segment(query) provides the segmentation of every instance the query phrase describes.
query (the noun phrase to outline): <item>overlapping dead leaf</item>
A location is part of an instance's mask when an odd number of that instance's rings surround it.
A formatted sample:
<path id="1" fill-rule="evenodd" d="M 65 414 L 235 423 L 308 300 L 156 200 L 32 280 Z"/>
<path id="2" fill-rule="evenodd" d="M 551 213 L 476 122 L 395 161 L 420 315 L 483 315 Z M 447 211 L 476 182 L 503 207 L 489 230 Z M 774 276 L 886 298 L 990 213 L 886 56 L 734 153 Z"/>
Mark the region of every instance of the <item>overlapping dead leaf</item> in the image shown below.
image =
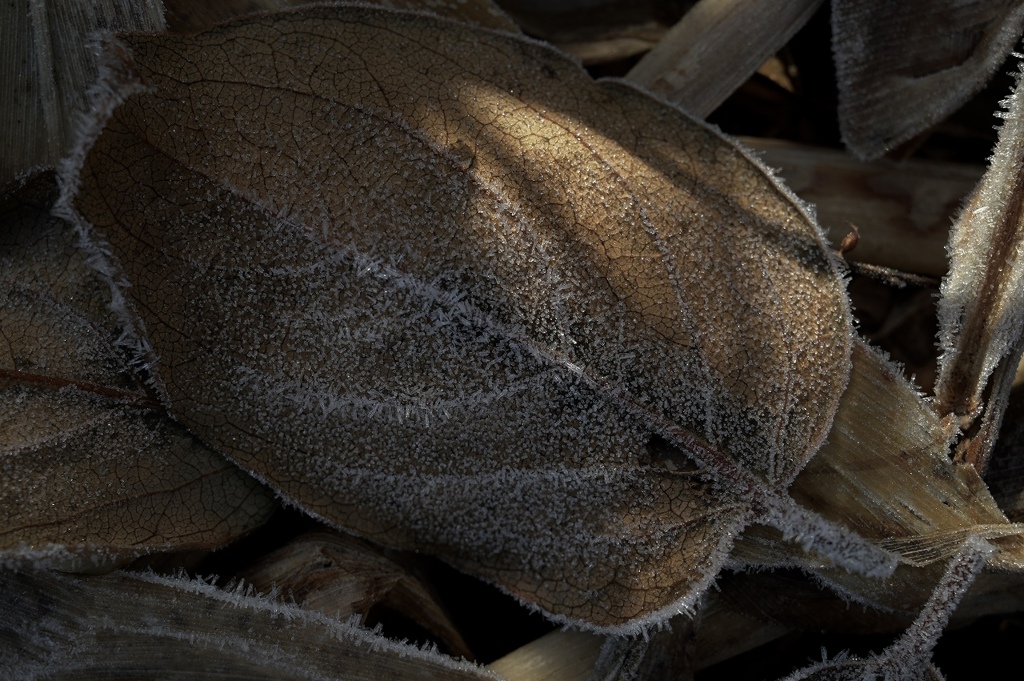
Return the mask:
<path id="1" fill-rule="evenodd" d="M 274 505 L 268 491 L 200 442 L 180 425 L 171 420 L 145 391 L 113 343 L 119 332 L 104 302 L 109 296 L 106 285 L 86 264 L 69 225 L 46 215 L 56 190 L 51 176 L 41 178 L 6 196 L 0 212 L 0 410 L 3 414 L 0 447 L 0 565 L 36 564 L 71 569 L 95 569 L 156 551 L 216 548 L 264 523 Z"/>

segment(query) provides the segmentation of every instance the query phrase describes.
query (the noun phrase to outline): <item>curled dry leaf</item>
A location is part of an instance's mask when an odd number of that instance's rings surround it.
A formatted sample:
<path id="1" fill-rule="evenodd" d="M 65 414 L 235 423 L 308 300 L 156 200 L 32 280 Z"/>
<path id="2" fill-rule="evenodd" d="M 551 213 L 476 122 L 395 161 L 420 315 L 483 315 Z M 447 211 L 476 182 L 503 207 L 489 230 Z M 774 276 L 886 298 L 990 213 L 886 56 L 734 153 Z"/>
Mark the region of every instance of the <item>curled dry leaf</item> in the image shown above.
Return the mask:
<path id="1" fill-rule="evenodd" d="M 949 115 L 981 89 L 1010 52 L 1024 28 L 1024 4 L 1017 0 L 978 2 L 971 0 L 901 0 L 832 0 L 833 45 L 839 90 L 839 118 L 843 138 L 849 150 L 861 158 L 875 158 Z"/>
<path id="2" fill-rule="evenodd" d="M 260 592 L 277 594 L 282 598 L 306 609 L 315 610 L 340 619 L 348 619 L 354 614 L 362 615 L 364 625 L 369 609 L 380 606 L 401 614 L 417 624 L 443 644 L 451 654 L 469 659 L 473 656 L 468 646 L 428 586 L 409 571 L 385 555 L 383 550 L 350 536 L 325 532 L 310 532 L 299 537 L 239 574 L 240 578 Z"/>
<path id="3" fill-rule="evenodd" d="M 851 329 L 843 286 L 818 229 L 796 200 L 735 145 L 675 109 L 618 82 L 594 83 L 576 64 L 541 44 L 430 17 L 354 6 L 318 8 L 233 22 L 197 36 L 128 36 L 109 46 L 108 98 L 97 102 L 97 122 L 68 181 L 67 201 L 98 249 L 109 249 L 128 283 L 126 312 L 150 347 L 156 387 L 180 421 L 313 515 L 386 545 L 426 551 L 499 584 L 557 618 L 605 628 L 637 627 L 687 608 L 716 574 L 738 529 L 757 516 L 859 570 L 885 572 L 891 558 L 794 506 L 781 492 L 822 443 L 848 376 Z"/>
<path id="4" fill-rule="evenodd" d="M 5 94 L 5 102 L 0 108 L 0 185 L 32 170 L 55 167 L 57 161 L 70 150 L 76 119 L 86 113 L 86 89 L 98 77 L 94 44 L 95 32 L 104 30 L 157 30 L 164 27 L 161 0 L 14 0 L 0 5 L 0 89 Z"/>
<path id="5" fill-rule="evenodd" d="M 117 322 L 101 302 L 110 296 L 104 284 L 75 248 L 72 227 L 47 215 L 56 189 L 52 176 L 35 180 L 0 203 L 0 411 L 3 415 L 0 448 L 0 564 L 30 563 L 69 569 L 95 569 L 155 551 L 216 548 L 263 523 L 275 505 L 268 490 L 204 445 L 171 419 L 140 386 L 111 343 Z"/>
<path id="6" fill-rule="evenodd" d="M 940 327 L 939 338 L 942 351 L 936 388 L 936 409 L 941 415 L 953 417 L 968 432 L 959 446 L 959 456 L 984 470 L 1000 425 L 1024 345 L 1024 99 L 1019 78 L 1016 90 L 1004 103 L 1008 108 L 990 166 L 952 230 L 948 247 L 951 262 L 948 276 L 943 280 L 938 311 Z"/>
<path id="7" fill-rule="evenodd" d="M 0 571 L 0 641 L 0 677 L 11 679 L 88 678 L 155 678 L 295 680 L 334 679 L 353 681 L 501 680 L 497 675 L 476 666 L 426 650 L 388 640 L 368 630 L 323 615 L 254 596 L 240 589 L 225 591 L 201 581 L 120 573 L 88 578 L 63 576 L 52 573 Z"/>

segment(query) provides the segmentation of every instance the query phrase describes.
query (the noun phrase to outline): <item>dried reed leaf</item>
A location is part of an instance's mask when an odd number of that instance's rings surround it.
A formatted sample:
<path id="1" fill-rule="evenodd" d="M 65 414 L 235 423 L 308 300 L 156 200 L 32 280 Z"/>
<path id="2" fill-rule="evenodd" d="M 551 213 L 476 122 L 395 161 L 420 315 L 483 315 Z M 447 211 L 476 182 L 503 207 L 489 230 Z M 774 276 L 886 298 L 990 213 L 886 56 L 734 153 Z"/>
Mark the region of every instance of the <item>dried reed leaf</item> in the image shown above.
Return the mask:
<path id="1" fill-rule="evenodd" d="M 16 0 L 0 4 L 0 92 L 6 93 L 0 111 L 0 185 L 32 170 L 55 167 L 57 160 L 69 151 L 77 118 L 86 113 L 86 88 L 97 79 L 97 65 L 93 41 L 98 30 L 158 30 L 163 28 L 163 8 L 160 0 Z"/>
<path id="2" fill-rule="evenodd" d="M 388 640 L 368 630 L 326 616 L 250 595 L 239 588 L 228 592 L 201 581 L 121 573 L 82 579 L 43 572 L 22 573 L 5 571 L 0 576 L 0 676 L 10 679 L 43 678 L 120 678 L 261 679 L 270 680 L 343 679 L 350 681 L 500 680 L 496 673 L 426 650 Z"/>
<path id="3" fill-rule="evenodd" d="M 849 150 L 860 158 L 875 158 L 948 116 L 981 89 L 1010 52 L 1024 28 L 1024 3 L 1014 0 L 979 2 L 972 0 L 925 0 L 892 2 L 888 0 L 832 0 L 833 45 L 839 89 L 839 117 L 843 138 Z"/>
<path id="4" fill-rule="evenodd" d="M 771 3 L 764 3 L 757 0 L 701 0 L 670 29 L 656 46 L 639 61 L 626 76 L 627 80 L 661 95 L 699 118 L 706 117 L 753 74 L 767 59 L 784 46 L 818 9 L 822 0 L 781 0 Z"/>
<path id="5" fill-rule="evenodd" d="M 789 491 L 800 503 L 900 553 L 902 560 L 911 565 L 925 565 L 951 557 L 971 533 L 994 540 L 1019 534 L 1022 528 L 1009 524 L 973 467 L 955 464 L 948 459 L 948 431 L 933 410 L 901 373 L 862 341 L 855 345 L 850 386 L 843 396 L 828 442 L 798 477 Z"/>
<path id="6" fill-rule="evenodd" d="M 344 620 L 355 614 L 361 615 L 365 624 L 367 611 L 376 606 L 382 606 L 403 615 L 420 626 L 443 644 L 452 655 L 469 659 L 473 656 L 468 646 L 428 586 L 405 568 L 383 554 L 382 550 L 350 536 L 325 532 L 311 532 L 300 536 L 237 575 L 260 592 L 273 593 L 288 602 Z"/>
<path id="7" fill-rule="evenodd" d="M 155 551 L 216 548 L 261 524 L 275 506 L 267 489 L 202 444 L 163 413 L 159 404 L 144 392 L 112 344 L 115 322 L 102 301 L 108 297 L 107 288 L 75 248 L 72 227 L 49 216 L 47 210 L 56 192 L 52 177 L 44 177 L 7 196 L 0 206 L 0 374 L 0 411 L 3 415 L 0 444 L 0 565 L 31 563 L 70 569 L 97 569 Z"/>
<path id="8" fill-rule="evenodd" d="M 936 388 L 936 410 L 940 415 L 953 417 L 968 435 L 959 445 L 958 457 L 972 463 L 984 472 L 1024 347 L 1024 105 L 1018 80 L 1016 91 L 1003 103 L 1008 109 L 989 168 L 952 230 L 948 248 L 951 260 L 949 275 L 943 280 L 939 305 L 939 340 L 942 351 Z"/>
<path id="9" fill-rule="evenodd" d="M 901 566 L 886 580 L 869 579 L 823 564 L 819 558 L 782 539 L 778 530 L 751 525 L 737 542 L 730 559 L 739 567 L 800 567 L 849 601 L 910 618 L 925 604 L 941 575 L 941 564 L 951 558 L 971 536 L 983 537 L 999 550 L 988 560 L 994 568 L 1019 573 L 1024 559 L 1024 526 L 1008 523 L 973 466 L 948 460 L 948 431 L 929 404 L 920 397 L 898 369 L 860 341 L 854 347 L 850 387 L 843 396 L 827 443 L 795 480 L 789 492 L 802 505 L 900 555 Z"/>
<path id="10" fill-rule="evenodd" d="M 551 632 L 515 650 L 490 664 L 488 668 L 511 681 L 589 681 L 605 638 L 591 632 L 578 631 L 562 628 Z"/>
<path id="11" fill-rule="evenodd" d="M 574 63 L 540 44 L 430 17 L 356 7 L 320 8 L 238 21 L 194 37 L 129 36 L 110 46 L 109 98 L 97 103 L 96 139 L 87 139 L 70 199 L 98 248 L 110 248 L 128 282 L 126 314 L 150 345 L 157 386 L 177 418 L 307 511 L 383 544 L 430 552 L 497 583 L 556 617 L 609 629 L 634 629 L 686 609 L 717 572 L 738 528 L 757 516 L 845 564 L 875 574 L 891 568 L 889 557 L 800 509 L 780 493 L 821 444 L 847 379 L 851 330 L 843 287 L 819 231 L 794 198 L 738 148 L 683 114 L 619 82 L 594 83 Z"/>

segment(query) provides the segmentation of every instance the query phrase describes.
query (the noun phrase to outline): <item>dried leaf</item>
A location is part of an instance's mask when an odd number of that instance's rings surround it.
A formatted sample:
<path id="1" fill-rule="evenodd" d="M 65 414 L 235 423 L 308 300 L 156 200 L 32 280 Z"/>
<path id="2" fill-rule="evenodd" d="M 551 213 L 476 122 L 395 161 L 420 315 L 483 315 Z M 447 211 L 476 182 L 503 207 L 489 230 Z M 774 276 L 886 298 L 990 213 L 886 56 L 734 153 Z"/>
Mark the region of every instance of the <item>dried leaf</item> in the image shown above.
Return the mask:
<path id="1" fill-rule="evenodd" d="M 885 580 L 867 579 L 827 565 L 790 542 L 780 541 L 779 531 L 755 525 L 748 528 L 736 543 L 730 558 L 735 567 L 762 570 L 767 566 L 799 568 L 842 598 L 830 614 L 820 605 L 791 604 L 789 608 L 797 617 L 801 611 L 818 609 L 819 613 L 804 618 L 811 628 L 819 616 L 839 627 L 891 629 L 902 621 L 910 621 L 928 600 L 941 576 L 943 562 L 954 556 L 970 536 L 984 537 L 998 550 L 988 559 L 992 568 L 1019 574 L 1024 563 L 1024 526 L 1008 523 L 973 466 L 948 460 L 948 433 L 930 405 L 923 400 L 898 370 L 864 343 L 855 344 L 851 382 L 843 396 L 827 443 L 791 485 L 790 494 L 803 505 L 899 554 L 901 565 Z M 862 617 L 841 617 L 850 601 L 871 608 L 874 612 Z M 771 604 L 771 598 L 788 598 L 779 588 L 766 587 L 774 595 L 761 599 Z"/>
<path id="2" fill-rule="evenodd" d="M 833 45 L 839 89 L 839 117 L 843 138 L 849 150 L 861 158 L 875 158 L 949 115 L 981 89 L 1010 52 L 1024 28 L 1024 3 L 1014 0 L 979 2 L 972 0 L 925 0 L 892 2 L 888 0 L 832 0 Z"/>
<path id="3" fill-rule="evenodd" d="M 686 609 L 717 572 L 736 531 L 756 515 L 848 565 L 882 574 L 891 559 L 799 509 L 779 493 L 819 448 L 849 372 L 850 324 L 843 288 L 819 231 L 793 197 L 738 148 L 676 110 L 618 82 L 593 83 L 574 63 L 538 43 L 419 15 L 352 7 L 319 9 L 242 20 L 193 37 L 130 36 L 110 47 L 109 97 L 97 103 L 96 140 L 87 139 L 69 194 L 99 249 L 110 248 L 127 279 L 128 316 L 151 345 L 157 387 L 177 416 L 200 435 L 311 513 L 383 544 L 435 553 L 457 566 L 492 580 L 558 618 L 607 628 L 638 627 Z"/>
<path id="4" fill-rule="evenodd" d="M 959 457 L 972 463 L 983 473 L 998 430 L 1024 345 L 1024 172 L 1024 103 L 1019 86 L 1004 104 L 1008 110 L 990 166 L 949 236 L 950 270 L 942 285 L 938 311 L 940 327 L 939 338 L 942 351 L 936 388 L 936 409 L 939 414 L 952 417 L 964 429 L 975 428 L 959 446 Z"/>
<path id="5" fill-rule="evenodd" d="M 76 119 L 86 112 L 86 89 L 97 77 L 96 56 L 91 44 L 98 30 L 158 30 L 163 28 L 163 7 L 159 0 L 15 0 L 0 7 L 0 92 L 6 93 L 4 105 L 0 106 L 0 184 L 36 169 L 55 167 L 57 160 L 69 151 Z"/>
<path id="6" fill-rule="evenodd" d="M 44 572 L 26 573 L 0 572 L 0 677 L 11 679 L 123 678 L 260 679 L 272 680 L 343 679 L 347 681 L 476 680 L 502 678 L 477 666 L 384 638 L 368 630 L 326 616 L 250 595 L 240 589 L 225 591 L 201 581 L 121 573 L 81 579 Z"/>
<path id="7" fill-rule="evenodd" d="M 47 216 L 47 209 L 56 192 L 52 176 L 32 182 L 0 204 L 0 372 L 0 413 L 4 413 L 0 442 L 0 564 L 32 563 L 70 569 L 94 569 L 156 551 L 218 547 L 262 524 L 275 505 L 268 491 L 174 423 L 140 386 L 112 343 L 115 321 L 101 301 L 108 297 L 106 286 L 74 247 L 71 225 Z"/>
<path id="8" fill-rule="evenodd" d="M 604 637 L 594 633 L 561 628 L 553 631 L 515 650 L 490 664 L 488 668 L 511 681 L 589 681 L 597 658 L 604 642 Z"/>
<path id="9" fill-rule="evenodd" d="M 277 594 L 288 602 L 341 619 L 347 619 L 358 613 L 366 625 L 366 615 L 374 606 L 383 606 L 403 615 L 437 638 L 451 654 L 469 659 L 473 657 L 471 651 L 427 585 L 406 569 L 384 555 L 382 551 L 350 536 L 324 532 L 311 532 L 298 537 L 280 549 L 264 557 L 255 565 L 237 575 L 260 592 Z"/>
<path id="10" fill-rule="evenodd" d="M 948 459 L 948 433 L 932 408 L 896 368 L 863 342 L 856 343 L 853 355 L 854 370 L 827 443 L 794 482 L 790 492 L 801 504 L 899 553 L 903 562 L 921 566 L 951 558 L 971 533 L 993 540 L 1019 534 L 1022 528 L 1008 523 L 975 470 L 969 466 L 955 464 Z"/>

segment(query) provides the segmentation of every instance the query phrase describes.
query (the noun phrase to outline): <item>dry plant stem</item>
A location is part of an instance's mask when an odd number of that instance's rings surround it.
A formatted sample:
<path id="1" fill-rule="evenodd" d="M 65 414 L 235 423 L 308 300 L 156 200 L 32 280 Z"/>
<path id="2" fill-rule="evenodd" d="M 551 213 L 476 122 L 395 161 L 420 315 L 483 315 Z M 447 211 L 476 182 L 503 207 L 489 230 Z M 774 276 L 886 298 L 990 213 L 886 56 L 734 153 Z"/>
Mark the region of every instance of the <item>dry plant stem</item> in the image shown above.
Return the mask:
<path id="1" fill-rule="evenodd" d="M 521 647 L 490 664 L 488 668 L 510 681 L 589 681 L 605 638 L 594 633 L 569 630 L 556 630 Z"/>
<path id="2" fill-rule="evenodd" d="M 978 290 L 959 332 L 958 346 L 954 362 L 944 362 L 936 396 L 936 408 L 941 414 L 974 415 L 982 406 L 980 398 L 988 376 L 984 365 L 988 357 L 985 351 L 992 342 L 993 323 L 999 316 L 1003 296 L 1008 294 L 1005 272 L 1012 268 L 1018 254 L 1024 217 L 1024 152 L 1020 164 L 1016 166 L 1012 194 L 996 225 L 996 231 L 986 238 L 987 243 L 977 245 L 985 250 L 980 259 L 987 265 L 980 281 Z M 965 216 L 989 210 L 979 192 L 964 211 Z M 1017 363 L 1013 361 L 1011 369 L 1015 372 Z"/>
<path id="3" fill-rule="evenodd" d="M 1009 525 L 974 469 L 950 463 L 946 457 L 946 435 L 940 420 L 897 369 L 860 341 L 854 349 L 854 367 L 849 388 L 844 395 L 827 443 L 791 485 L 790 494 L 801 504 L 901 554 L 903 561 L 922 566 L 952 555 L 971 531 L 992 537 L 1019 532 L 1018 526 Z"/>
<path id="4" fill-rule="evenodd" d="M 938 414 L 953 419 L 966 434 L 957 447 L 957 457 L 970 463 L 984 473 L 1024 345 L 1024 262 L 1024 106 L 1018 77 L 1017 90 L 1002 104 L 1008 107 L 989 169 L 951 232 L 949 247 L 951 259 L 950 272 L 943 284 L 939 310 L 941 356 L 937 383 L 935 408 Z"/>
<path id="5" fill-rule="evenodd" d="M 786 681 L 850 681 L 865 679 L 883 679 L 895 681 L 909 681 L 913 679 L 942 679 L 941 675 L 930 661 L 932 651 L 955 609 L 984 566 L 994 549 L 981 538 L 970 536 L 963 544 L 949 562 L 945 571 L 915 621 L 895 643 L 881 652 L 865 658 L 841 657 L 811 666 L 786 677 Z"/>
<path id="6" fill-rule="evenodd" d="M 950 562 L 946 571 L 914 623 L 892 648 L 894 659 L 920 657 L 929 653 L 938 641 L 952 614 L 994 551 L 993 547 L 980 538 L 971 536 L 964 544 Z"/>
<path id="7" fill-rule="evenodd" d="M 982 475 L 986 474 L 990 458 L 998 437 L 1012 388 L 1017 376 L 1017 371 L 1024 348 L 1019 345 L 1013 353 L 1002 358 L 991 376 L 984 409 L 975 427 L 957 444 L 955 458 L 973 466 Z"/>
<path id="8" fill-rule="evenodd" d="M 750 77 L 764 61 L 781 48 L 811 16 L 821 4 L 821 0 L 787 0 L 768 3 L 757 0 L 702 0 L 684 16 L 644 58 L 625 76 L 628 80 L 663 96 L 701 119 L 712 112 L 737 88 Z"/>
<path id="9" fill-rule="evenodd" d="M 918 274 L 944 276 L 948 266 L 945 249 L 950 223 L 983 174 L 984 168 L 960 164 L 917 161 L 894 162 L 885 160 L 870 162 L 859 161 L 842 152 L 805 146 L 773 139 L 743 138 L 742 142 L 754 150 L 767 165 L 775 169 L 799 197 L 816 205 L 819 220 L 835 242 L 847 234 L 850 222 L 859 229 L 861 237 L 856 248 L 847 257 L 852 260 Z"/>

